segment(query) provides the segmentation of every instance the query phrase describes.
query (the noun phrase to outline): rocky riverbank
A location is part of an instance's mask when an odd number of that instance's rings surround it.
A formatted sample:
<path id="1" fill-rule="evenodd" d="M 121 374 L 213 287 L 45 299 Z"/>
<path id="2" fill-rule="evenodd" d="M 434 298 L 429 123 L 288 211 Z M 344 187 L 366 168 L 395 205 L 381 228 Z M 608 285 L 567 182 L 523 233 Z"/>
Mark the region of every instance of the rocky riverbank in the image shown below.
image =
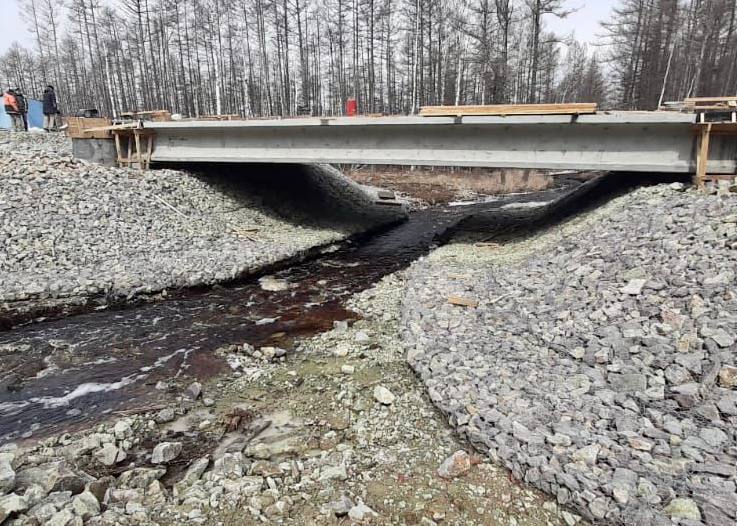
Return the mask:
<path id="1" fill-rule="evenodd" d="M 541 489 L 592 520 L 613 524 L 733 524 L 737 519 L 737 293 L 734 268 L 737 261 L 737 200 L 685 191 L 680 184 L 640 188 L 596 210 L 522 240 L 503 244 L 460 242 L 444 246 L 410 269 L 402 319 L 403 335 L 409 347 L 408 360 L 426 384 L 430 398 L 447 416 L 453 426 L 483 452 L 509 469 L 515 477 Z"/>
<path id="2" fill-rule="evenodd" d="M 507 471 L 478 455 L 455 435 L 425 394 L 424 387 L 407 365 L 398 329 L 405 280 L 401 274 L 389 276 L 376 286 L 352 298 L 351 305 L 364 318 L 352 323 L 340 322 L 330 331 L 302 342 L 297 352 L 286 360 L 263 348 L 257 351 L 248 345 L 227 347 L 219 350 L 230 362 L 234 372 L 206 385 L 192 384 L 180 392 L 179 402 L 144 414 L 124 416 L 81 434 L 57 436 L 31 447 L 8 445 L 0 448 L 0 521 L 15 526 L 219 524 L 224 525 L 293 524 L 321 526 L 334 524 L 505 525 L 547 526 L 576 524 L 580 519 L 537 491 L 510 481 Z"/>
<path id="3" fill-rule="evenodd" d="M 11 318 L 24 312 L 88 302 L 90 298 L 97 298 L 100 304 L 172 288 L 210 284 L 230 280 L 369 228 L 402 217 L 402 207 L 374 207 L 371 195 L 336 172 L 314 168 L 301 179 L 314 184 L 310 194 L 345 212 L 344 220 L 326 224 L 319 215 L 300 214 L 305 196 L 279 199 L 279 213 L 262 203 L 269 200 L 268 188 L 262 196 L 242 190 L 242 174 L 233 177 L 198 175 L 172 170 L 143 171 L 102 167 L 71 158 L 68 139 L 60 135 L 12 134 L 0 134 L 0 170 L 2 181 L 0 192 L 0 315 Z M 284 218 L 298 215 L 298 221 Z M 272 183 L 271 193 L 279 193 Z"/>

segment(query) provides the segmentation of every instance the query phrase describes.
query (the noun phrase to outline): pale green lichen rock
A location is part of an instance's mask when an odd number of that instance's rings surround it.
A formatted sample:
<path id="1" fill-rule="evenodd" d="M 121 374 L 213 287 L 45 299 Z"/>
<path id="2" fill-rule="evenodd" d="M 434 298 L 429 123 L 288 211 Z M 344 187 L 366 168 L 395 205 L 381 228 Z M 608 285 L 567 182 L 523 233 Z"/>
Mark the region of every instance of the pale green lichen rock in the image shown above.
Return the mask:
<path id="1" fill-rule="evenodd" d="M 701 514 L 699 508 L 693 500 L 685 498 L 676 498 L 671 501 L 666 508 L 665 511 L 671 518 L 675 518 L 695 520 L 701 520 Z"/>

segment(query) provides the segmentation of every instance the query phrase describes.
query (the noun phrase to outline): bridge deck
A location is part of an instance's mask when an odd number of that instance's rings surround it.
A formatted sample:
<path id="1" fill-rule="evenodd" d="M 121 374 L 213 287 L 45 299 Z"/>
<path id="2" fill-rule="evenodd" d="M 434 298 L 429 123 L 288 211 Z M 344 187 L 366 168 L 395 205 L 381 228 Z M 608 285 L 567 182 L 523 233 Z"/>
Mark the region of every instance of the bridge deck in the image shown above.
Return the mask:
<path id="1" fill-rule="evenodd" d="M 564 115 L 488 117 L 484 116 L 446 117 L 376 117 L 307 118 L 231 121 L 182 121 L 145 123 L 146 129 L 156 131 L 152 162 L 227 162 L 394 164 L 407 165 L 491 166 L 495 167 L 627 171 L 649 171 L 691 173 L 696 169 L 696 114 L 669 112 L 601 112 L 593 115 Z M 708 171 L 720 174 L 737 172 L 737 139 L 724 136 L 712 140 Z"/>

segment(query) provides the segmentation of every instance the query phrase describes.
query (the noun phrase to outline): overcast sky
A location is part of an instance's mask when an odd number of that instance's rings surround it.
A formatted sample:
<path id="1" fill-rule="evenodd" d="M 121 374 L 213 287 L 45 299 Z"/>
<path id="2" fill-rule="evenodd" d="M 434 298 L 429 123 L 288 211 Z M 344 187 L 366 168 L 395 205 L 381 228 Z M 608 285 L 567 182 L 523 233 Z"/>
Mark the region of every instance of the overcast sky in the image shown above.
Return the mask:
<path id="1" fill-rule="evenodd" d="M 587 42 L 593 42 L 597 33 L 600 32 L 599 22 L 607 18 L 617 0 L 564 0 L 569 9 L 578 8 L 578 11 L 572 14 L 566 19 L 560 20 L 548 15 L 545 20 L 548 28 L 553 30 L 562 35 L 569 35 L 572 31 L 579 40 Z M 15 40 L 24 45 L 32 45 L 31 37 L 26 28 L 26 24 L 21 18 L 17 5 L 16 0 L 0 0 L 0 4 L 7 2 L 14 4 L 10 9 L 3 12 L 3 16 L 0 16 L 0 53 L 4 53 Z"/>

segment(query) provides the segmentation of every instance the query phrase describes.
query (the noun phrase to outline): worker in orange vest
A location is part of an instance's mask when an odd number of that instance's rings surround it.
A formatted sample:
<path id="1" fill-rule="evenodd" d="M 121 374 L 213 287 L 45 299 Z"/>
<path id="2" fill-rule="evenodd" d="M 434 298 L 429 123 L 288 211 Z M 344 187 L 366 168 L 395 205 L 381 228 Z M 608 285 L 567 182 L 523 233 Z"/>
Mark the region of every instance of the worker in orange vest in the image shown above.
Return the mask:
<path id="1" fill-rule="evenodd" d="M 24 131 L 24 127 L 23 120 L 15 93 L 13 89 L 9 88 L 4 94 L 3 98 L 3 102 L 6 113 L 11 117 L 13 129 L 15 131 Z"/>

